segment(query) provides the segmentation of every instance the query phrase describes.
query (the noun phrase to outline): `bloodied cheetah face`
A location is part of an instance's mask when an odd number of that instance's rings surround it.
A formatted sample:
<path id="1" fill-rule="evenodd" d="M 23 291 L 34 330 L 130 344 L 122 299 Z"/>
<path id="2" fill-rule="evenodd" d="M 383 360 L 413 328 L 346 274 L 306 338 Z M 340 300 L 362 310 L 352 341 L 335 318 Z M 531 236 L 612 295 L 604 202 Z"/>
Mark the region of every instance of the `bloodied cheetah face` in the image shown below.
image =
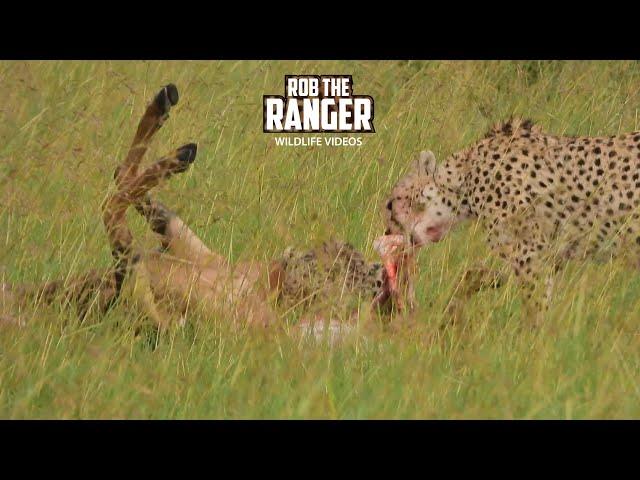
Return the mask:
<path id="1" fill-rule="evenodd" d="M 438 242 L 448 231 L 454 221 L 455 215 L 448 192 L 437 184 L 437 174 L 435 155 L 430 151 L 423 151 L 413 164 L 409 172 L 396 183 L 384 207 L 386 234 L 402 234 L 414 246 L 419 247 L 432 242 Z"/>

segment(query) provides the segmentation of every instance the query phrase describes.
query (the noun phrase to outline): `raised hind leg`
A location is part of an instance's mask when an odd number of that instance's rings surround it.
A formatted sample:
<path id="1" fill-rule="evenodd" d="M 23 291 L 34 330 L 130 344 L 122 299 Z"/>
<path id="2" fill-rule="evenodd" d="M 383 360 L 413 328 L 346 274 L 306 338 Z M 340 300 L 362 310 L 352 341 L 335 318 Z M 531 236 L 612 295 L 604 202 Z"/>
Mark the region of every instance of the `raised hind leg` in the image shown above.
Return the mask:
<path id="1" fill-rule="evenodd" d="M 147 108 L 140 122 L 133 142 L 125 160 L 117 169 L 115 175 L 117 191 L 108 197 L 105 203 L 103 219 L 107 230 L 115 261 L 114 268 L 101 272 L 90 272 L 71 280 L 48 282 L 42 285 L 28 286 L 17 286 L 9 290 L 7 286 L 3 285 L 3 303 L 19 304 L 33 299 L 50 303 L 57 297 L 78 304 L 81 318 L 93 304 L 97 303 L 101 311 L 106 311 L 119 296 L 123 281 L 130 267 L 137 263 L 137 257 L 132 254 L 132 236 L 126 224 L 125 214 L 129 205 L 138 201 L 163 178 L 185 170 L 195 157 L 196 149 L 195 144 L 188 144 L 146 170 L 141 176 L 137 175 L 138 167 L 153 135 L 162 125 L 168 116 L 169 109 L 178 102 L 177 88 L 171 84 L 162 88 Z"/>
<path id="2" fill-rule="evenodd" d="M 169 83 L 159 91 L 151 102 L 147 107 L 140 121 L 133 141 L 128 152 L 127 156 L 123 162 L 116 170 L 114 177 L 118 187 L 128 180 L 137 176 L 138 168 L 141 161 L 148 148 L 153 135 L 159 130 L 168 117 L 171 107 L 177 104 L 179 99 L 178 91 L 175 85 Z"/>
<path id="3" fill-rule="evenodd" d="M 170 84 L 161 89 L 147 108 L 141 120 L 126 159 L 118 168 L 115 175 L 116 183 L 119 187 L 135 178 L 138 186 L 152 188 L 149 182 L 153 182 L 157 175 L 157 170 L 166 168 L 166 165 L 158 164 L 138 177 L 138 170 L 140 162 L 148 148 L 151 139 L 167 118 L 171 107 L 177 104 L 179 97 L 177 86 Z M 136 209 L 147 221 L 154 232 L 161 235 L 163 248 L 174 256 L 199 263 L 214 258 L 221 261 L 222 257 L 210 251 L 191 229 L 176 215 L 162 204 L 147 195 L 137 196 L 134 203 Z"/>
<path id="4" fill-rule="evenodd" d="M 126 222 L 126 212 L 129 206 L 139 204 L 148 194 L 150 190 L 159 184 L 162 180 L 170 178 L 174 174 L 186 171 L 191 163 L 195 160 L 197 149 L 196 144 L 187 144 L 148 167 L 141 173 L 121 183 L 117 192 L 108 197 L 104 207 L 103 220 L 105 225 L 115 261 L 115 270 L 114 274 L 116 289 L 116 297 L 120 293 L 123 282 L 130 270 L 134 267 L 136 279 L 133 291 L 134 297 L 158 326 L 163 327 L 169 323 L 169 317 L 155 302 L 150 276 L 145 266 L 136 267 L 137 257 L 132 255 L 132 234 Z"/>
<path id="5" fill-rule="evenodd" d="M 177 88 L 172 83 L 161 89 L 148 106 L 138 126 L 134 140 L 125 159 L 115 171 L 116 191 L 107 198 L 103 207 L 103 218 L 115 263 L 113 275 L 114 293 L 112 298 L 118 298 L 125 278 L 132 267 L 137 263 L 138 257 L 133 255 L 132 249 L 133 237 L 126 221 L 126 212 L 129 206 L 139 204 L 160 181 L 178 173 L 185 171 L 195 159 L 197 148 L 195 144 L 187 144 L 155 163 L 139 174 L 138 170 L 140 162 L 149 145 L 151 139 L 167 118 L 170 108 L 178 102 Z M 148 312 L 158 323 L 162 323 L 154 303 L 148 276 L 143 268 L 137 274 L 140 279 L 141 288 L 135 287 Z"/>
<path id="6" fill-rule="evenodd" d="M 103 207 L 103 219 L 109 239 L 115 263 L 114 278 L 115 298 L 119 295 L 123 281 L 132 259 L 131 245 L 133 237 L 126 223 L 125 213 L 131 201 L 135 197 L 136 179 L 139 165 L 148 147 L 153 136 L 160 128 L 168 117 L 171 107 L 177 104 L 179 98 L 177 88 L 172 83 L 161 89 L 147 107 L 140 121 L 133 141 L 123 163 L 117 167 L 114 176 L 117 188 L 116 192 L 108 197 Z"/>
<path id="7" fill-rule="evenodd" d="M 118 293 L 131 262 L 135 263 L 136 259 L 132 255 L 132 249 L 133 236 L 126 222 L 126 212 L 129 206 L 138 204 L 142 201 L 151 189 L 158 185 L 161 180 L 166 179 L 176 173 L 184 172 L 195 159 L 197 148 L 195 144 L 187 144 L 148 167 L 144 172 L 121 183 L 117 192 L 108 197 L 103 208 L 103 221 L 105 225 L 115 262 L 115 272 L 116 286 Z"/>

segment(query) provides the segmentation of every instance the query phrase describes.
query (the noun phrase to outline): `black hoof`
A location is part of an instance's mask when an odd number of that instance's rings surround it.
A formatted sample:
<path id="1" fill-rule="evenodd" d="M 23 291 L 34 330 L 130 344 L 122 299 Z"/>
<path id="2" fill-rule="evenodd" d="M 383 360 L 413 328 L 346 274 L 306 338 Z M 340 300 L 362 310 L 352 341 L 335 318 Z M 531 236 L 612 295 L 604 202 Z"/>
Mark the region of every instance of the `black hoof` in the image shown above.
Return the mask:
<path id="1" fill-rule="evenodd" d="M 177 149 L 177 157 L 179 161 L 184 163 L 191 164 L 195 160 L 197 152 L 197 145 L 194 143 L 189 143 Z"/>
<path id="2" fill-rule="evenodd" d="M 167 97 L 169 100 L 172 106 L 176 105 L 178 103 L 179 97 L 177 88 L 174 84 L 170 83 L 163 88 L 166 92 Z"/>
<path id="3" fill-rule="evenodd" d="M 168 84 L 167 86 L 163 87 L 160 91 L 156 96 L 154 100 L 155 105 L 157 106 L 161 113 L 163 115 L 167 114 L 172 106 L 177 105 L 179 98 L 177 87 L 173 84 Z"/>

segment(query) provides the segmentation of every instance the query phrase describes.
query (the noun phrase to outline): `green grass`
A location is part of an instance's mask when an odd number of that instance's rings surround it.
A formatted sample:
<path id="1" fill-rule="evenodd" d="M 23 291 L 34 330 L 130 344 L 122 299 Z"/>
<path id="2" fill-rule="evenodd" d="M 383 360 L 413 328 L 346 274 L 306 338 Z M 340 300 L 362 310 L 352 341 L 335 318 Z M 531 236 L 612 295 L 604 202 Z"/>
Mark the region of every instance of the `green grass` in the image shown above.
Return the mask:
<path id="1" fill-rule="evenodd" d="M 109 264 L 110 254 L 98 212 L 115 167 L 126 151 L 143 108 L 160 86 L 172 81 L 179 87 L 182 99 L 154 143 L 149 159 L 190 141 L 199 142 L 198 160 L 190 171 L 161 188 L 157 195 L 177 211 L 207 243 L 235 260 L 272 258 L 289 245 L 310 245 L 331 236 L 347 239 L 373 259 L 372 241 L 383 229 L 379 210 L 385 195 L 418 151 L 431 148 L 439 160 L 476 140 L 490 125 L 514 113 L 534 118 L 552 133 L 608 134 L 639 129 L 640 63 L 623 62 L 1 62 L 0 81 L 4 98 L 0 107 L 0 279 L 11 282 L 29 282 L 66 276 Z M 223 319 L 192 318 L 189 326 L 164 334 L 152 350 L 152 334 L 132 335 L 132 311 L 120 304 L 104 318 L 80 325 L 71 310 L 38 306 L 29 311 L 27 329 L 0 329 L 0 418 L 639 418 L 640 414 L 640 276 L 619 264 L 572 264 L 557 277 L 554 301 L 543 328 L 533 331 L 519 323 L 520 301 L 514 286 L 479 294 L 466 305 L 467 324 L 440 330 L 443 310 L 462 271 L 489 254 L 477 225 L 469 224 L 420 254 L 418 325 L 393 333 L 378 330 L 335 347 L 306 345 L 284 333 L 233 332 Z M 262 94 L 282 94 L 284 75 L 337 73 L 353 74 L 355 93 L 374 96 L 376 135 L 365 136 L 362 147 L 276 148 L 272 136 L 262 133 Z M 150 246 L 154 241 L 134 213 L 129 216 L 138 239 Z"/>

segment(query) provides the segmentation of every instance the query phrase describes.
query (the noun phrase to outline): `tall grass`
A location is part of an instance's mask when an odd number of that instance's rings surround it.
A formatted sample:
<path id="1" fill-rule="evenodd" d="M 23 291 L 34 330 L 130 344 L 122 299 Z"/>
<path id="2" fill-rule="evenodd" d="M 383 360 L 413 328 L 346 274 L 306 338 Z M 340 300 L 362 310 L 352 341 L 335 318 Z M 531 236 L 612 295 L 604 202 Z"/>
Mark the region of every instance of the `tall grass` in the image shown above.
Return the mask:
<path id="1" fill-rule="evenodd" d="M 1 62 L 0 76 L 0 282 L 31 282 L 66 276 L 109 264 L 111 258 L 98 211 L 115 167 L 125 153 L 144 107 L 159 87 L 171 81 L 180 89 L 181 99 L 147 156 L 155 158 L 190 140 L 199 143 L 198 158 L 192 170 L 161 189 L 158 195 L 190 224 L 206 242 L 233 260 L 274 258 L 288 245 L 311 245 L 331 236 L 347 239 L 372 258 L 371 242 L 381 231 L 380 202 L 417 152 L 428 147 L 441 159 L 474 141 L 492 124 L 512 114 L 531 117 L 551 132 L 592 135 L 638 130 L 640 64 L 630 62 Z M 571 264 L 557 276 L 555 299 L 542 329 L 525 329 L 519 320 L 520 299 L 513 285 L 479 294 L 465 306 L 466 324 L 440 330 L 443 310 L 464 270 L 489 254 L 479 227 L 471 223 L 420 254 L 417 325 L 392 333 L 378 330 L 333 347 L 323 344 L 313 346 L 281 333 L 236 332 L 221 319 L 191 318 L 189 325 L 154 340 L 151 334 L 133 335 L 131 310 L 120 304 L 105 317 L 79 324 L 71 309 L 37 306 L 27 312 L 27 328 L 0 330 L 0 418 L 619 418 L 640 416 L 640 276 L 620 263 Z M 374 96 L 376 134 L 363 136 L 362 147 L 276 148 L 272 135 L 262 134 L 262 95 L 282 93 L 284 74 L 344 73 L 353 75 L 355 93 Z M 142 245 L 153 246 L 154 240 L 134 213 L 129 218 Z"/>

